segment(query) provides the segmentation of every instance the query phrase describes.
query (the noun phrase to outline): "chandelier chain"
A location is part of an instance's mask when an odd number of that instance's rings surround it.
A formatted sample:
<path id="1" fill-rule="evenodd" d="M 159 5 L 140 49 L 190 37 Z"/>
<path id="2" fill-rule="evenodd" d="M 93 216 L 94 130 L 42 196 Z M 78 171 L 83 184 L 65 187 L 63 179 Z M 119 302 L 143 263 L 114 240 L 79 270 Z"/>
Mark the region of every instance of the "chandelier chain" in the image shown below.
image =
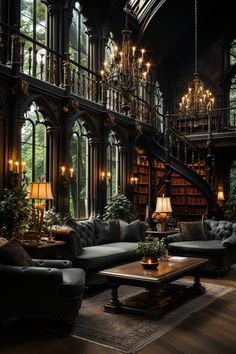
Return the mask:
<path id="1" fill-rule="evenodd" d="M 195 73 L 199 72 L 198 71 L 198 15 L 197 0 L 195 0 Z"/>

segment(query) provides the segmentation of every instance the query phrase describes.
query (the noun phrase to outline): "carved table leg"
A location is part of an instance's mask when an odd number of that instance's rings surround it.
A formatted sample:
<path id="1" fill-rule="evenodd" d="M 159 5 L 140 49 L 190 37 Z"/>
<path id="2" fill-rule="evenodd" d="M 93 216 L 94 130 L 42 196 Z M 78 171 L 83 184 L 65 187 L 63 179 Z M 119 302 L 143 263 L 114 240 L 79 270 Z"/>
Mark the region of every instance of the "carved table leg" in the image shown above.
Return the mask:
<path id="1" fill-rule="evenodd" d="M 104 307 L 105 311 L 109 312 L 118 313 L 120 309 L 120 302 L 118 298 L 118 289 L 119 285 L 115 284 L 111 284 L 111 297 L 109 301 Z"/>
<path id="2" fill-rule="evenodd" d="M 205 288 L 201 285 L 200 280 L 200 273 L 198 272 L 199 273 L 195 273 L 194 278 L 194 284 L 192 285 L 193 291 L 194 289 L 195 294 L 200 295 L 204 294 L 205 292 Z"/>

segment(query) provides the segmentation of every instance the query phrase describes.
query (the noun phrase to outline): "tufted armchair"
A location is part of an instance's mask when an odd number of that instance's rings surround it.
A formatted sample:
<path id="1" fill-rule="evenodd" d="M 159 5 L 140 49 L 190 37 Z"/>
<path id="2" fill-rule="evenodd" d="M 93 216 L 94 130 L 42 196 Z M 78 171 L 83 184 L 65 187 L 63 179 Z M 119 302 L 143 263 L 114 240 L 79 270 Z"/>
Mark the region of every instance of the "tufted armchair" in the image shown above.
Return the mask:
<path id="1" fill-rule="evenodd" d="M 179 222 L 180 233 L 168 236 L 167 237 L 168 250 L 171 255 L 182 256 L 203 257 L 208 259 L 209 263 L 205 266 L 205 270 L 219 274 L 221 274 L 229 270 L 231 264 L 236 263 L 236 224 L 229 221 L 221 220 L 220 221 L 207 219 L 209 220 L 194 222 Z"/>
<path id="2" fill-rule="evenodd" d="M 81 269 L 75 269 L 71 268 L 71 262 L 66 260 L 32 260 L 33 266 L 16 266 L 0 264 L 0 280 L 1 284 L 0 299 L 0 321 L 9 318 L 19 318 L 17 317 L 56 319 L 66 321 L 74 321 L 81 306 L 85 284 L 85 272 Z"/>

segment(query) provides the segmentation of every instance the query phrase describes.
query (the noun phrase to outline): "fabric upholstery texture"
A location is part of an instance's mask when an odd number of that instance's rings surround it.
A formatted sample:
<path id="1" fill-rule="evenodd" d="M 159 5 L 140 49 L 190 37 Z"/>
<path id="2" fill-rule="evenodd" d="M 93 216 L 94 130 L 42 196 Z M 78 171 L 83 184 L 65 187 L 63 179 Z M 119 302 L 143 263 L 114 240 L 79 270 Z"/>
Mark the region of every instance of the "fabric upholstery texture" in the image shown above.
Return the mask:
<path id="1" fill-rule="evenodd" d="M 7 265 L 20 266 L 32 266 L 33 264 L 32 259 L 30 256 L 22 246 L 16 239 L 12 239 L 7 242 L 2 244 L 0 247 L 0 263 Z"/>
<path id="2" fill-rule="evenodd" d="M 179 226 L 182 237 L 182 239 L 185 241 L 196 240 L 207 240 L 207 235 L 206 237 L 204 226 L 202 221 L 197 221 L 193 222 L 179 222 Z"/>
<path id="3" fill-rule="evenodd" d="M 139 259 L 136 253 L 132 251 L 132 250 L 136 243 L 132 242 L 115 242 L 117 243 L 112 243 L 94 246 L 84 248 L 82 254 L 78 258 L 74 260 L 73 265 L 77 267 L 81 267 L 85 270 L 102 269 L 106 267 L 115 265 L 116 263 L 120 263 L 125 261 Z"/>
<path id="4" fill-rule="evenodd" d="M 167 236 L 166 241 L 167 241 L 169 254 L 178 256 L 201 257 L 209 259 L 209 263 L 204 266 L 204 270 L 216 273 L 219 275 L 229 270 L 231 264 L 235 263 L 236 259 L 236 223 L 228 222 L 230 221 L 220 220 L 221 221 L 206 219 L 208 220 L 204 220 L 204 226 L 207 238 L 206 240 L 196 240 L 184 239 L 184 235 L 181 233 Z"/>
<path id="5" fill-rule="evenodd" d="M 208 239 L 212 239 L 221 240 L 228 237 L 232 234 L 232 222 L 224 220 L 216 221 L 218 220 L 204 220 L 207 237 Z"/>
<path id="6" fill-rule="evenodd" d="M 112 220 L 106 221 L 98 219 L 94 219 L 96 235 L 96 242 L 98 245 L 113 242 L 115 242 L 119 241 L 119 224 L 117 220 Z"/>
<path id="7" fill-rule="evenodd" d="M 139 220 L 136 220 L 130 223 L 130 224 L 122 220 L 119 220 L 120 230 L 120 240 L 124 242 L 136 242 L 144 240 L 145 236 L 145 230 L 146 228 L 145 223 Z"/>
<path id="8" fill-rule="evenodd" d="M 78 222 L 74 221 L 70 221 L 69 224 L 75 231 L 80 240 L 80 248 L 89 246 L 96 245 L 97 241 L 96 240 L 95 229 L 95 225 L 93 221 L 94 220 L 88 220 L 84 221 L 80 221 Z"/>

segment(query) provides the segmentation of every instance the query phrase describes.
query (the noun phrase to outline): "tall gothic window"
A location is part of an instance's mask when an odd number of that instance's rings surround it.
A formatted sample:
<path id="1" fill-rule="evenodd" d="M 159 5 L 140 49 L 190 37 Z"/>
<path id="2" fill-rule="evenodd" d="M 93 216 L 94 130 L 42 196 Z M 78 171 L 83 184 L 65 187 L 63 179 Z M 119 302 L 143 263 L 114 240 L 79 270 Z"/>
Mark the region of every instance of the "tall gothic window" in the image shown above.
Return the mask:
<path id="1" fill-rule="evenodd" d="M 71 142 L 71 158 L 72 164 L 74 171 L 74 175 L 71 179 L 70 206 L 70 212 L 72 216 L 79 219 L 83 219 L 88 218 L 88 161 L 88 138 L 85 129 L 81 125 L 79 121 L 77 120 L 74 125 L 73 130 L 73 134 Z"/>
<path id="2" fill-rule="evenodd" d="M 29 110 L 25 114 L 25 121 L 22 128 L 21 133 L 21 161 L 24 161 L 26 163 L 26 167 L 27 175 L 29 182 L 34 181 L 38 181 L 39 178 L 43 178 L 47 179 L 48 171 L 48 138 L 46 127 L 44 122 L 44 118 L 38 109 L 37 105 L 33 102 Z"/>
<path id="3" fill-rule="evenodd" d="M 46 46 L 48 41 L 47 34 L 47 6 L 40 0 L 21 0 L 21 28 L 20 30 L 23 35 L 22 43 L 23 42 L 22 48 L 23 72 L 30 75 L 34 76 L 40 79 L 43 79 L 43 73 L 42 69 L 45 67 L 46 61 L 46 51 L 44 46 Z"/>
<path id="4" fill-rule="evenodd" d="M 78 63 L 85 67 L 88 67 L 88 38 L 87 29 L 84 23 L 86 21 L 81 13 L 79 1 L 76 1 L 73 10 L 73 14 L 72 21 L 70 29 L 69 51 L 71 55 L 70 58 L 77 63 Z"/>
<path id="5" fill-rule="evenodd" d="M 107 180 L 107 200 L 111 199 L 110 198 L 118 193 L 118 145 L 117 140 L 113 134 L 114 133 L 110 133 L 108 140 L 107 149 L 107 171 L 110 175 Z"/>

